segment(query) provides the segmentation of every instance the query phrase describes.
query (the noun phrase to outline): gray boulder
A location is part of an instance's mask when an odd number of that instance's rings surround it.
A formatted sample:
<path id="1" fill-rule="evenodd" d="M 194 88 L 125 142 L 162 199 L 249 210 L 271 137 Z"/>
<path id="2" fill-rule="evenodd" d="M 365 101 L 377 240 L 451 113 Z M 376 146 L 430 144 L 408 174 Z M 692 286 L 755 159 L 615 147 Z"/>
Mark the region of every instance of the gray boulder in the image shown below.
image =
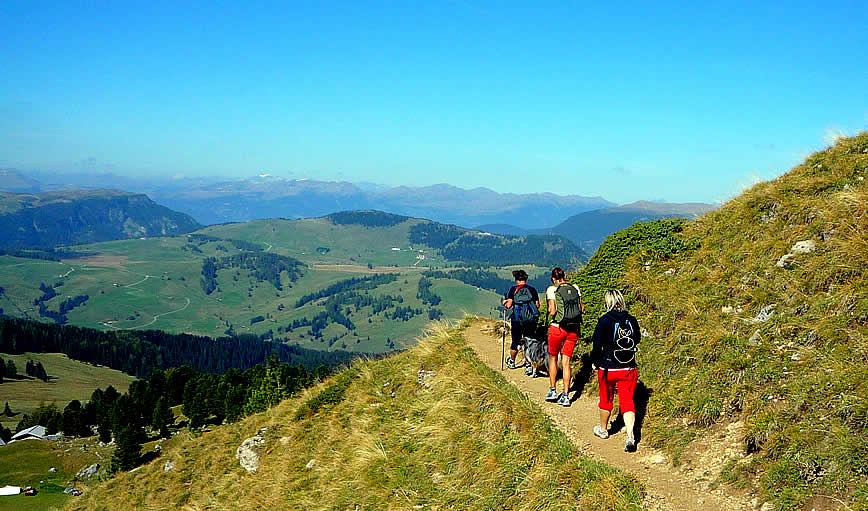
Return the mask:
<path id="1" fill-rule="evenodd" d="M 795 254 L 802 253 L 810 253 L 816 250 L 816 241 L 811 239 L 807 240 L 800 241 L 794 244 L 790 251 L 790 252 Z"/>
<path id="2" fill-rule="evenodd" d="M 762 323 L 766 322 L 774 316 L 775 312 L 775 305 L 767 305 L 761 309 L 755 318 L 754 322 Z"/>
<path id="3" fill-rule="evenodd" d="M 94 476 L 99 471 L 100 467 L 100 463 L 95 463 L 82 469 L 76 474 L 76 478 L 81 479 L 88 479 Z"/>
<path id="4" fill-rule="evenodd" d="M 264 435 L 268 428 L 263 428 L 255 436 L 245 439 L 236 450 L 236 457 L 243 468 L 249 472 L 258 472 L 260 457 L 258 450 L 266 443 Z"/>

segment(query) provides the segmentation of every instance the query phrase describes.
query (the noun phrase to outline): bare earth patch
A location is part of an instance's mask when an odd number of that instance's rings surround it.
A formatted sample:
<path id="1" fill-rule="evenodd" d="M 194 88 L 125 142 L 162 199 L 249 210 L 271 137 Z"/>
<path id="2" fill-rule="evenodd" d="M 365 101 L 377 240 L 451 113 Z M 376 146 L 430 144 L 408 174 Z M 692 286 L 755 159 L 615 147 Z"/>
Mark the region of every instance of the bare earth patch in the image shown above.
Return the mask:
<path id="1" fill-rule="evenodd" d="M 67 264 L 72 264 L 92 266 L 122 269 L 130 262 L 128 256 L 122 255 L 106 255 L 100 254 L 98 255 L 68 259 L 64 259 L 61 261 Z"/>
<path id="2" fill-rule="evenodd" d="M 336 264 L 332 265 L 326 264 L 314 264 L 313 267 L 315 270 L 336 271 L 352 273 L 373 273 L 377 274 L 396 273 L 400 273 L 403 269 L 394 267 L 378 267 L 368 268 L 367 266 L 355 265 L 346 265 Z"/>

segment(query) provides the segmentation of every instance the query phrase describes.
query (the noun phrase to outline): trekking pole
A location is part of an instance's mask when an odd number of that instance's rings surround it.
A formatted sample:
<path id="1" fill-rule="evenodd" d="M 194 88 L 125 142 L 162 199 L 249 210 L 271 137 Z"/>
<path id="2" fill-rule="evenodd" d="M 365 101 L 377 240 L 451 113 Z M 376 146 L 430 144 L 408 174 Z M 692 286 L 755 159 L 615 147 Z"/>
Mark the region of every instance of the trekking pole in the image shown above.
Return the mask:
<path id="1" fill-rule="evenodd" d="M 502 346 L 501 367 L 501 371 L 505 370 L 504 369 L 505 353 L 505 342 L 506 320 L 506 309 L 505 306 L 502 310 L 502 317 L 503 321 L 502 326 Z"/>

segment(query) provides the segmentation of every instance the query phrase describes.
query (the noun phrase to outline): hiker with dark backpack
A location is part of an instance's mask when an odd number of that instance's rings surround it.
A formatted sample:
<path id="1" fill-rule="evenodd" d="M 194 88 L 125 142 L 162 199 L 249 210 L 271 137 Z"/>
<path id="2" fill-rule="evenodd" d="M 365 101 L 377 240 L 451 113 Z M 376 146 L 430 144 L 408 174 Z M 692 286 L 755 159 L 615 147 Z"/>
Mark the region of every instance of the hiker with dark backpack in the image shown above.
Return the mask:
<path id="1" fill-rule="evenodd" d="M 512 309 L 510 316 L 511 343 L 510 354 L 506 361 L 507 368 L 516 369 L 515 360 L 519 347 L 524 344 L 523 337 L 534 337 L 536 330 L 540 305 L 538 293 L 534 287 L 527 284 L 528 274 L 523 270 L 514 270 L 513 274 L 516 284 L 510 288 L 502 303 L 505 309 Z M 525 362 L 525 373 L 530 375 L 530 365 Z"/>
<path id="2" fill-rule="evenodd" d="M 578 285 L 566 283 L 566 276 L 564 270 L 556 266 L 551 273 L 552 285 L 548 287 L 546 293 L 547 307 L 551 322 L 548 331 L 549 374 L 551 387 L 544 400 L 558 403 L 563 406 L 571 406 L 569 395 L 571 382 L 571 358 L 580 333 L 582 316 L 585 306 L 581 298 L 581 293 Z M 558 371 L 557 362 L 558 354 L 562 355 L 562 366 L 564 391 L 558 395 L 556 389 L 556 380 Z"/>
<path id="3" fill-rule="evenodd" d="M 626 430 L 625 451 L 633 453 L 636 449 L 636 442 L 634 434 L 635 414 L 634 394 L 638 380 L 637 366 L 635 358 L 636 350 L 641 336 L 637 319 L 627 312 L 623 295 L 619 290 L 608 290 L 603 294 L 607 312 L 599 319 L 593 335 L 591 360 L 598 373 L 599 393 L 600 424 L 593 427 L 593 431 L 596 436 L 605 439 L 609 437 L 608 423 L 613 407 L 613 400 L 616 387 L 619 398 L 619 407 L 624 420 Z"/>

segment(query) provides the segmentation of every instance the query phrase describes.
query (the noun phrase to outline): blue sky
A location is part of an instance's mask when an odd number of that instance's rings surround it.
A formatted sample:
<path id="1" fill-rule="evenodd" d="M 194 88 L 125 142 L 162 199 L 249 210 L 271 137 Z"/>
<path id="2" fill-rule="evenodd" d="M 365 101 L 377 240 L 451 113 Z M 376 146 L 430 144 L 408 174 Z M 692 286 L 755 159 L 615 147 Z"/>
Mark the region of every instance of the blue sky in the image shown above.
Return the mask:
<path id="1" fill-rule="evenodd" d="M 416 2 L 52 2 L 0 0 L 0 167 L 68 171 L 107 170 L 120 174 L 248 177 L 265 171 L 276 176 L 416 185 L 445 182 L 466 188 L 484 186 L 502 192 L 545 192 L 599 196 L 621 203 L 641 199 L 710 202 L 730 198 L 746 185 L 782 174 L 838 132 L 853 134 L 868 127 L 868 2 L 686 2 L 535 2 L 526 4 L 467 0 Z"/>

